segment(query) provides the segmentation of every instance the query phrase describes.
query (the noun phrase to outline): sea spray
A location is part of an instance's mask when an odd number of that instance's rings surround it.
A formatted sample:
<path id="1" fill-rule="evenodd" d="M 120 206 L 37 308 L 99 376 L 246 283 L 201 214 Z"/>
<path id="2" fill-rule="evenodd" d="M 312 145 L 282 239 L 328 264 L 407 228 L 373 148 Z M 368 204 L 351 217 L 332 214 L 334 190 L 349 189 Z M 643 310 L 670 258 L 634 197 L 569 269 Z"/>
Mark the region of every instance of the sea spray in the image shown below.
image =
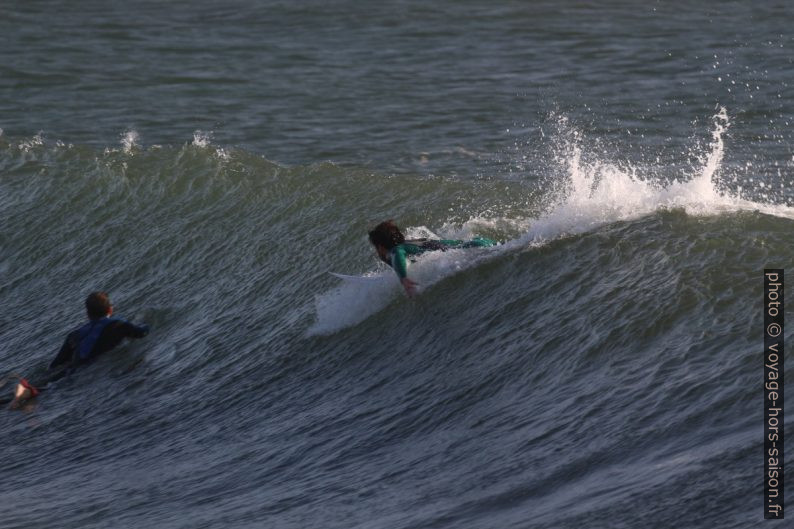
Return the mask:
<path id="1" fill-rule="evenodd" d="M 510 251 L 537 247 L 559 238 L 588 232 L 610 223 L 630 221 L 663 210 L 680 209 L 691 215 L 714 215 L 726 211 L 759 210 L 772 215 L 794 218 L 794 208 L 753 202 L 739 198 L 721 185 L 721 171 L 725 148 L 724 136 L 730 125 L 727 109 L 720 107 L 712 122 L 711 141 L 706 152 L 700 154 L 701 166 L 673 181 L 658 181 L 647 175 L 652 172 L 639 165 L 622 166 L 604 160 L 595 153 L 587 151 L 587 137 L 573 127 L 564 116 L 557 117 L 557 135 L 550 138 L 555 146 L 552 162 L 558 168 L 549 172 L 558 176 L 542 181 L 547 187 L 540 208 L 545 212 L 536 217 L 502 218 L 474 217 L 461 224 L 445 223 L 438 229 L 439 236 L 425 226 L 404 228 L 410 237 L 427 237 L 470 238 L 497 227 L 506 232 L 522 230 L 517 236 L 494 248 L 426 253 L 410 266 L 409 273 L 420 285 L 420 293 L 443 279 Z M 402 293 L 392 271 L 379 264 L 380 270 L 369 272 L 379 280 L 370 282 L 342 281 L 330 290 L 315 296 L 315 321 L 309 330 L 309 335 L 333 333 L 348 326 L 357 324 L 388 306 Z"/>
<path id="2" fill-rule="evenodd" d="M 138 147 L 139 135 L 137 131 L 133 130 L 130 130 L 122 134 L 121 141 L 122 149 L 124 153 L 131 154 L 136 147 Z"/>

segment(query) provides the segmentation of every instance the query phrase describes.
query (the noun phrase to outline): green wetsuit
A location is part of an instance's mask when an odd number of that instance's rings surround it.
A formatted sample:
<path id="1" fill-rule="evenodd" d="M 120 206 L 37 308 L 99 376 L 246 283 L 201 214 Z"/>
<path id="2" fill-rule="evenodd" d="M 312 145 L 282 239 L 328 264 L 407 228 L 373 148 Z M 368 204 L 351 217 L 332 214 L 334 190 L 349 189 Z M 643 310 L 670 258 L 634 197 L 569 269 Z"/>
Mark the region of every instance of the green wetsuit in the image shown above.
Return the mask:
<path id="1" fill-rule="evenodd" d="M 448 249 L 455 249 L 492 246 L 497 244 L 495 241 L 485 238 L 478 237 L 470 241 L 456 240 L 432 240 L 428 239 L 408 240 L 403 243 L 396 246 L 389 250 L 388 259 L 384 261 L 391 266 L 395 271 L 400 279 L 407 278 L 407 260 L 412 256 L 417 256 L 429 251 L 444 251 Z"/>

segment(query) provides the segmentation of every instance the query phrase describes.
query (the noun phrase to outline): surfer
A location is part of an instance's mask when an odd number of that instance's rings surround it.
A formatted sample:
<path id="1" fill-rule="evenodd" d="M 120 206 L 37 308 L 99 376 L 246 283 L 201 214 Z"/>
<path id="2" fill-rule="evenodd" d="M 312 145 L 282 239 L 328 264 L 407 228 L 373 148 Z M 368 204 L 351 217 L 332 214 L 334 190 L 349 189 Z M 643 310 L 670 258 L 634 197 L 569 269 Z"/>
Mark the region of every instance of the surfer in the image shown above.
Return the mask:
<path id="1" fill-rule="evenodd" d="M 20 376 L 10 408 L 15 408 L 24 401 L 34 397 L 48 384 L 73 372 L 78 366 L 89 363 L 102 354 L 117 346 L 126 338 L 141 338 L 147 335 L 149 331 L 148 324 L 136 325 L 121 319 L 111 317 L 113 313 L 113 307 L 106 292 L 94 292 L 89 295 L 85 302 L 86 310 L 89 322 L 69 333 L 57 355 L 50 364 L 45 375 L 33 384 Z"/>
<path id="2" fill-rule="evenodd" d="M 417 283 L 407 277 L 407 257 L 412 256 L 417 256 L 429 251 L 443 251 L 451 249 L 494 246 L 496 242 L 489 239 L 478 237 L 470 241 L 442 239 L 438 240 L 424 238 L 411 240 L 406 240 L 399 228 L 394 223 L 392 219 L 381 223 L 369 232 L 369 239 L 375 248 L 380 259 L 393 268 L 397 274 L 408 296 L 412 297 L 416 291 Z"/>

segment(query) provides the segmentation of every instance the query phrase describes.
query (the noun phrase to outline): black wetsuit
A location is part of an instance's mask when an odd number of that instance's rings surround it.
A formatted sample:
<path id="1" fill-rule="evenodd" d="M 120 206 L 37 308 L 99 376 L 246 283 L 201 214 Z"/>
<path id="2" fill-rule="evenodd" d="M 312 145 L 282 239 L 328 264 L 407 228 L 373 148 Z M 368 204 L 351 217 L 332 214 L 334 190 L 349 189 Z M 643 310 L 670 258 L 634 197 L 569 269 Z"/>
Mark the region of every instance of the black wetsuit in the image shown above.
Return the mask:
<path id="1" fill-rule="evenodd" d="M 102 318 L 97 320 L 93 320 L 81 327 L 69 333 L 57 355 L 50 364 L 48 371 L 44 376 L 31 380 L 31 384 L 40 388 L 70 373 L 80 365 L 89 363 L 102 354 L 116 347 L 126 338 L 142 338 L 148 334 L 150 328 L 146 325 L 136 325 L 120 319 Z"/>
<path id="2" fill-rule="evenodd" d="M 61 348 L 45 373 L 30 380 L 19 379 L 21 384 L 30 388 L 34 397 L 49 384 L 71 373 L 80 365 L 89 363 L 102 354 L 117 346 L 126 338 L 141 338 L 147 335 L 149 331 L 148 325 L 135 325 L 120 319 L 100 318 L 89 322 L 81 327 L 69 333 Z M 13 400 L 13 397 L 0 396 L 0 406 Z"/>

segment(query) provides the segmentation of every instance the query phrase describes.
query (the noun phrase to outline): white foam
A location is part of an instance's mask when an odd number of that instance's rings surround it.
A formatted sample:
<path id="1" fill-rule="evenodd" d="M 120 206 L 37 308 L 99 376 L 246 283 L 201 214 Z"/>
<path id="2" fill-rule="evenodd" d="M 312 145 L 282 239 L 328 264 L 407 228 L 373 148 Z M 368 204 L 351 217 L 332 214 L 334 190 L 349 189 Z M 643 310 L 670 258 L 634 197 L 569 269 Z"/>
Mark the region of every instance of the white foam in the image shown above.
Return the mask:
<path id="1" fill-rule="evenodd" d="M 121 143 L 123 151 L 128 154 L 132 152 L 134 148 L 138 147 L 139 135 L 137 131 L 133 130 L 130 130 L 122 134 L 121 139 Z"/>
<path id="2" fill-rule="evenodd" d="M 723 137 L 730 125 L 726 110 L 722 107 L 713 118 L 712 140 L 698 167 L 690 174 L 682 174 L 679 180 L 665 184 L 641 177 L 641 168 L 623 168 L 611 163 L 599 161 L 587 163 L 583 161 L 582 135 L 575 131 L 567 136 L 573 140 L 562 142 L 556 161 L 564 166 L 564 176 L 548 190 L 545 213 L 536 218 L 504 219 L 473 218 L 461 225 L 445 224 L 438 230 L 444 237 L 467 239 L 489 230 L 520 232 L 520 236 L 498 247 L 440 252 L 428 252 L 409 268 L 410 277 L 420 284 L 419 292 L 442 279 L 505 251 L 539 245 L 561 237 L 587 232 L 609 223 L 637 219 L 663 209 L 683 209 L 689 214 L 698 216 L 740 211 L 756 211 L 780 217 L 794 219 L 794 208 L 784 205 L 767 204 L 750 201 L 730 192 L 720 182 L 725 147 Z M 310 334 L 327 334 L 358 323 L 386 307 L 402 290 L 393 272 L 389 269 L 376 273 L 383 277 L 382 281 L 371 284 L 347 282 L 316 298 L 316 323 L 310 330 Z M 439 238 L 431 230 L 422 226 L 406 229 L 406 238 L 424 237 Z M 563 127 L 568 127 L 563 118 Z"/>
<path id="3" fill-rule="evenodd" d="M 395 274 L 390 269 L 366 275 L 377 279 L 369 282 L 341 280 L 340 284 L 329 291 L 315 297 L 316 321 L 308 331 L 308 335 L 322 335 L 329 334 L 358 323 L 380 311 L 387 306 L 401 289 Z"/>
<path id="4" fill-rule="evenodd" d="M 393 269 L 384 267 L 380 270 L 366 274 L 368 281 L 344 280 L 329 291 L 315 297 L 315 322 L 308 331 L 308 335 L 322 335 L 334 333 L 344 328 L 357 324 L 382 310 L 405 293 Z M 441 280 L 465 269 L 473 267 L 494 255 L 502 247 L 491 247 L 460 250 L 453 250 L 429 252 L 411 264 L 409 270 L 411 279 L 417 283 L 417 295 L 421 295 L 427 289 Z M 424 227 L 406 229 L 406 236 L 416 237 L 420 234 L 432 233 Z"/>
<path id="5" fill-rule="evenodd" d="M 222 161 L 228 161 L 230 157 L 229 153 L 225 149 L 218 147 L 214 147 L 211 143 L 213 134 L 211 131 L 207 132 L 199 130 L 195 130 L 191 145 L 200 148 L 212 148 L 214 152 L 215 157 Z"/>
<path id="6" fill-rule="evenodd" d="M 211 145 L 212 132 L 204 132 L 197 129 L 194 133 L 192 143 L 193 146 L 205 148 Z"/>
<path id="7" fill-rule="evenodd" d="M 563 183 L 564 189 L 545 214 L 533 222 L 521 242 L 538 242 L 566 235 L 585 232 L 607 223 L 636 219 L 662 209 L 683 209 L 690 215 L 711 215 L 732 211 L 753 210 L 794 219 L 794 208 L 783 205 L 763 204 L 743 199 L 720 185 L 724 145 L 723 137 L 730 124 L 725 108 L 721 108 L 713 118 L 714 128 L 708 153 L 701 159 L 702 165 L 693 175 L 683 175 L 679 180 L 667 185 L 640 178 L 636 169 L 622 169 L 612 164 L 598 162 L 587 164 L 582 162 L 582 150 L 578 143 L 570 144 L 567 159 L 567 182 Z"/>
<path id="8" fill-rule="evenodd" d="M 44 143 L 43 137 L 41 131 L 29 140 L 21 141 L 18 146 L 19 149 L 24 152 L 28 152 L 35 147 L 43 145 Z"/>

